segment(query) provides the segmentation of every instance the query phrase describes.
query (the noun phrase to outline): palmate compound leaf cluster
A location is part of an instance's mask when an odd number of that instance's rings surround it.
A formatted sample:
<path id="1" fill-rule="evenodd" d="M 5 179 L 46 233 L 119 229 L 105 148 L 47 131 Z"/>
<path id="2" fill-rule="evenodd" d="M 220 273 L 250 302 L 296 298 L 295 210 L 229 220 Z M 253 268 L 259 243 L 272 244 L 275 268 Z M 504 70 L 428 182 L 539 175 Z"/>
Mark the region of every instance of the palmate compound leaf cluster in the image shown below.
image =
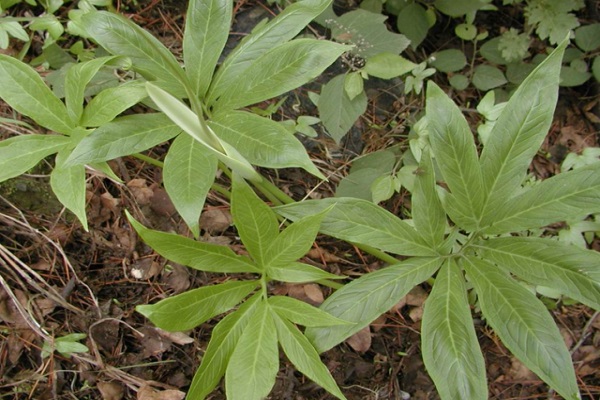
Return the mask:
<path id="1" fill-rule="evenodd" d="M 430 83 L 427 89 L 426 119 L 428 123 L 430 150 L 422 155 L 413 193 L 412 225 L 368 201 L 348 198 L 334 198 L 286 205 L 278 208 L 280 214 L 293 220 L 335 206 L 322 221 L 321 232 L 346 240 L 367 245 L 410 258 L 358 278 L 338 290 L 323 303 L 321 309 L 354 325 L 308 328 L 305 334 L 320 352 L 328 350 L 364 327 L 399 301 L 415 285 L 435 275 L 432 292 L 425 304 L 422 326 L 422 349 L 425 365 L 443 399 L 487 399 L 487 389 L 484 362 L 473 325 L 466 288 L 472 287 L 483 316 L 509 350 L 528 367 L 566 399 L 580 398 L 569 352 L 548 310 L 521 282 L 527 282 L 550 287 L 595 309 L 600 309 L 600 254 L 546 238 L 527 237 L 521 232 L 600 211 L 600 169 L 597 164 L 562 173 L 530 188 L 521 186 L 529 165 L 550 126 L 557 97 L 561 60 L 567 42 L 563 41 L 553 53 L 532 72 L 510 99 L 494 127 L 480 156 L 466 121 L 459 109 L 437 85 Z M 444 181 L 448 189 L 436 185 L 436 179 Z M 435 178 L 434 161 L 442 176 Z"/>
<path id="2" fill-rule="evenodd" d="M 9 56 L 0 55 L 0 97 L 16 110 L 56 134 L 23 135 L 0 142 L 0 181 L 23 174 L 48 155 L 57 154 L 51 181 L 53 190 L 61 202 L 78 217 L 86 229 L 85 200 L 85 165 L 98 169 L 119 181 L 106 164 L 108 160 L 140 152 L 172 139 L 172 147 L 164 162 L 164 185 L 177 210 L 195 235 L 199 234 L 199 216 L 217 170 L 219 161 L 246 178 L 257 181 L 262 179 L 252 166 L 273 168 L 300 167 L 319 177 L 324 178 L 311 161 L 302 144 L 282 124 L 240 109 L 272 98 L 299 87 L 317 76 L 349 47 L 329 41 L 303 38 L 291 40 L 330 4 L 330 0 L 303 0 L 289 6 L 276 17 L 261 24 L 230 53 L 217 69 L 217 64 L 229 35 L 232 16 L 232 2 L 228 0 L 190 0 L 188 7 L 183 44 L 183 68 L 171 52 L 157 39 L 131 21 L 115 13 L 90 9 L 71 23 L 111 55 L 72 65 L 66 74 L 64 101 L 57 97 L 31 67 Z M 105 67 L 134 70 L 139 78 L 102 91 L 84 107 L 84 93 L 92 78 Z M 123 111 L 144 100 L 163 112 L 119 116 Z M 184 98 L 190 103 L 191 108 L 182 102 Z"/>
<path id="3" fill-rule="evenodd" d="M 161 328 L 170 331 L 188 330 L 231 310 L 241 303 L 239 307 L 220 320 L 214 329 L 188 393 L 188 399 L 201 400 L 210 394 L 224 375 L 227 398 L 231 400 L 257 400 L 265 398 L 273 387 L 279 367 L 278 344 L 297 369 L 339 399 L 345 399 L 325 365 L 321 362 L 317 351 L 295 324 L 316 327 L 344 325 L 348 323 L 302 301 L 283 296 L 268 296 L 267 285 L 274 280 L 297 283 L 329 280 L 342 278 L 298 261 L 311 247 L 327 209 L 296 221 L 280 233 L 276 215 L 237 174 L 234 179 L 232 195 L 232 216 L 239 235 L 250 256 L 238 256 L 228 247 L 201 242 L 175 235 L 151 230 L 146 228 L 129 216 L 130 222 L 145 242 L 166 258 L 198 270 L 213 272 L 255 274 L 253 278 L 242 280 L 227 280 L 223 283 L 199 288 L 162 300 L 155 304 L 138 306 L 137 310 Z"/>

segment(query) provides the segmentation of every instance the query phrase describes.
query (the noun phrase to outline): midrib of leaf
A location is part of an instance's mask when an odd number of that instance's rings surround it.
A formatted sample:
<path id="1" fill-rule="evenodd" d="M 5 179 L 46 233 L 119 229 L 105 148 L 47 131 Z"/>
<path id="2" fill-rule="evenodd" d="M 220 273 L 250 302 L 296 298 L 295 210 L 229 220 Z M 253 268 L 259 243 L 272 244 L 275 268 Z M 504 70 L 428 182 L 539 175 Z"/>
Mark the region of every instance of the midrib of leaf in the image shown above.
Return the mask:
<path id="1" fill-rule="evenodd" d="M 260 141 L 252 136 L 246 135 L 244 131 L 233 130 L 223 123 L 212 120 L 209 121 L 209 125 L 213 124 L 219 126 L 224 129 L 226 129 L 239 135 L 237 137 L 242 137 L 246 140 L 250 141 L 260 146 L 265 147 L 275 152 L 276 147 L 272 145 L 268 142 Z M 241 139 L 239 139 L 234 143 L 229 143 L 237 149 Z M 214 133 L 218 136 L 216 132 Z"/>

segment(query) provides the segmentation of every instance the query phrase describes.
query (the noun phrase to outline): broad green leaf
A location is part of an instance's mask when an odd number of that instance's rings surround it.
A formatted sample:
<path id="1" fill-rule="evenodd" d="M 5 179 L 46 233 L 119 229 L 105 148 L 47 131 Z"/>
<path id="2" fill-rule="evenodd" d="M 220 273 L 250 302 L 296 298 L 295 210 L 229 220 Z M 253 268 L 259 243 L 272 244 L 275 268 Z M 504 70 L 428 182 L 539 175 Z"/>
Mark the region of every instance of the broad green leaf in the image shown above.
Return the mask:
<path id="1" fill-rule="evenodd" d="M 119 15 L 105 11 L 96 11 L 84 14 L 81 18 L 81 22 L 90 36 L 111 54 L 129 57 L 132 61 L 133 69 L 149 80 L 156 80 L 156 84 L 177 96 L 186 97 L 185 85 L 186 79 L 184 71 L 170 51 L 156 38 L 133 22 Z"/>
<path id="2" fill-rule="evenodd" d="M 335 326 L 324 328 L 307 328 L 305 334 L 318 351 L 322 352 L 330 349 L 370 324 L 374 320 L 392 307 L 414 287 L 429 278 L 440 267 L 442 260 L 438 258 L 419 257 L 421 258 L 412 258 L 397 264 L 364 275 L 341 288 L 327 298 L 320 308 L 324 311 L 336 317 L 354 324 Z"/>
<path id="3" fill-rule="evenodd" d="M 67 162 L 68 165 L 94 163 L 113 159 L 142 151 L 173 138 L 180 133 L 181 129 L 161 113 L 151 113 L 147 114 L 138 114 L 120 117 L 109 123 L 103 125 L 84 138 L 73 151 Z"/>
<path id="4" fill-rule="evenodd" d="M 480 163 L 485 187 L 485 204 L 483 208 L 484 226 L 496 220 L 497 210 L 505 202 L 508 195 L 515 192 L 523 181 L 530 163 L 546 136 L 552 120 L 558 94 L 558 82 L 562 56 L 568 41 L 565 40 L 531 73 L 519 87 L 508 102 L 494 125 L 481 155 Z"/>
<path id="5" fill-rule="evenodd" d="M 194 289 L 162 300 L 155 304 L 149 305 L 138 305 L 135 310 L 142 314 L 160 328 L 172 332 L 188 330 L 197 326 L 211 318 L 227 311 L 239 303 L 258 286 L 258 281 L 230 281 L 225 283 Z"/>
<path id="6" fill-rule="evenodd" d="M 101 68 L 107 65 L 127 69 L 131 66 L 131 62 L 128 58 L 119 56 L 108 56 L 94 59 L 73 65 L 68 70 L 65 77 L 64 87 L 65 93 L 65 101 L 69 117 L 72 125 L 76 126 L 80 125 L 80 120 L 83 112 L 84 102 L 84 94 L 86 87 Z"/>
<path id="7" fill-rule="evenodd" d="M 324 177 L 311 161 L 307 154 L 305 147 L 281 124 L 270 119 L 259 116 L 255 114 L 243 111 L 227 111 L 229 112 L 215 114 L 208 124 L 214 131 L 216 135 L 238 150 L 242 156 L 248 160 L 251 164 L 271 168 L 277 168 L 300 167 L 320 178 L 324 179 Z"/>
<path id="8" fill-rule="evenodd" d="M 369 58 L 366 62 L 364 69 L 369 75 L 384 79 L 391 79 L 411 72 L 417 65 L 401 56 L 397 54 L 387 53 L 379 53 Z"/>
<path id="9" fill-rule="evenodd" d="M 322 87 L 321 94 L 318 102 L 319 116 L 327 130 L 328 133 L 338 144 L 360 116 L 366 111 L 367 105 L 367 97 L 365 92 L 362 92 L 353 99 L 349 98 L 344 88 L 344 75 L 338 75 Z"/>
<path id="10" fill-rule="evenodd" d="M 596 22 L 591 24 L 579 27 L 575 31 L 575 42 L 579 48 L 587 52 L 593 51 L 600 47 L 600 23 Z"/>
<path id="11" fill-rule="evenodd" d="M 307 303 L 290 297 L 282 296 L 271 296 L 268 300 L 270 307 L 274 311 L 282 318 L 303 326 L 309 327 L 318 327 L 340 325 L 347 325 L 348 322 L 335 317 Z"/>
<path id="12" fill-rule="evenodd" d="M 430 81 L 427 86 L 426 111 L 427 116 L 430 142 L 433 149 L 433 154 L 438 164 L 443 177 L 451 192 L 446 198 L 444 206 L 451 219 L 462 228 L 469 230 L 476 230 L 479 224 L 483 199 L 483 183 L 473 136 L 466 120 L 457 106 L 436 84 Z"/>
<path id="13" fill-rule="evenodd" d="M 267 303 L 263 301 L 258 306 L 251 320 L 244 331 L 231 357 L 234 362 L 230 362 L 226 371 L 225 378 L 227 398 L 231 400 L 262 400 L 268 395 L 274 385 L 279 366 L 279 355 L 277 343 L 277 331 L 271 315 L 272 313 Z"/>
<path id="14" fill-rule="evenodd" d="M 498 205 L 493 214 L 493 224 L 483 230 L 487 233 L 499 233 L 516 232 L 529 229 L 542 227 L 552 223 L 580 218 L 590 214 L 600 212 L 600 165 L 590 165 L 578 169 L 565 172 L 547 179 L 519 195 Z"/>
<path id="15" fill-rule="evenodd" d="M 438 196 L 436 188 L 435 171 L 429 152 L 427 150 L 422 153 L 420 164 L 418 168 L 412 193 L 412 214 L 415 228 L 432 248 L 436 248 L 442 244 L 444 240 L 444 235 L 447 224 L 446 215 Z"/>
<path id="16" fill-rule="evenodd" d="M 600 305 L 600 253 L 580 248 L 550 239 L 527 237 L 504 237 L 483 241 L 477 248 L 479 254 L 485 259 L 495 263 L 518 277 L 534 284 L 553 288 L 570 297 L 598 310 Z"/>
<path id="17" fill-rule="evenodd" d="M 252 166 L 235 148 L 219 138 L 206 123 L 201 115 L 195 114 L 189 107 L 167 92 L 148 82 L 146 88 L 150 97 L 158 106 L 173 122 L 214 154 L 224 163 L 233 170 L 244 177 L 245 179 L 258 180 L 262 179 Z"/>
<path id="18" fill-rule="evenodd" d="M 159 254 L 167 259 L 190 267 L 201 271 L 229 273 L 260 272 L 247 258 L 235 254 L 229 247 L 196 241 L 182 236 L 148 229 L 143 226 L 127 213 L 128 220 L 143 240 Z"/>
<path id="19" fill-rule="evenodd" d="M 278 340 L 285 354 L 295 367 L 302 373 L 333 395 L 339 399 L 346 399 L 340 390 L 328 369 L 321 361 L 318 353 L 305 336 L 292 324 L 279 315 L 274 315 L 273 317 L 277 331 Z"/>
<path id="20" fill-rule="evenodd" d="M 139 81 L 130 81 L 113 88 L 108 88 L 102 91 L 90 101 L 83 111 L 80 123 L 81 126 L 90 127 L 101 126 L 110 122 L 122 112 L 140 102 L 147 96 L 147 92 L 143 83 Z"/>
<path id="21" fill-rule="evenodd" d="M 436 9 L 445 14 L 452 17 L 459 17 L 476 11 L 482 7 L 488 1 L 476 0 L 435 0 L 434 4 Z"/>
<path id="22" fill-rule="evenodd" d="M 545 306 L 525 287 L 509 277 L 507 273 L 487 262 L 473 257 L 462 258 L 462 264 L 466 269 L 469 280 L 475 288 L 483 315 L 508 349 L 522 362 L 566 399 L 573 400 L 579 399 L 577 383 L 570 354 L 556 325 Z"/>
<path id="23" fill-rule="evenodd" d="M 456 49 L 447 49 L 432 54 L 429 59 L 431 65 L 439 71 L 444 72 L 454 72 L 462 70 L 467 64 L 467 60 L 465 55 L 463 51 Z"/>
<path id="24" fill-rule="evenodd" d="M 0 182 L 20 175 L 31 169 L 47 156 L 57 152 L 69 144 L 71 140 L 69 137 L 57 135 L 42 135 L 33 134 L 29 135 L 16 136 L 2 141 L 0 141 Z"/>
<path id="25" fill-rule="evenodd" d="M 294 89 L 310 81 L 318 76 L 344 52 L 348 50 L 348 46 L 343 45 L 329 41 L 312 39 L 298 39 L 282 44 L 267 52 L 257 59 L 242 73 L 231 79 L 214 107 L 219 110 L 235 109 L 258 103 L 265 100 L 275 97 Z"/>
<path id="26" fill-rule="evenodd" d="M 275 213 L 255 193 L 248 184 L 238 177 L 234 177 L 231 204 L 231 211 L 234 222 L 241 239 L 247 250 L 258 265 L 262 268 L 266 267 L 269 263 L 267 250 L 271 242 L 276 238 L 279 233 L 279 226 Z"/>
<path id="27" fill-rule="evenodd" d="M 364 91 L 364 80 L 360 73 L 361 72 L 350 72 L 345 75 L 344 84 L 344 90 L 350 100 L 354 99 L 354 98 Z"/>
<path id="28" fill-rule="evenodd" d="M 312 246 L 320 227 L 321 222 L 330 209 L 327 209 L 314 215 L 305 217 L 291 224 L 275 238 L 272 241 L 268 246 L 265 255 L 266 266 L 284 267 L 290 263 L 294 262 L 308 252 Z"/>
<path id="29" fill-rule="evenodd" d="M 294 262 L 284 266 L 269 266 L 267 269 L 267 276 L 271 279 L 283 282 L 294 283 L 300 283 L 315 282 L 320 280 L 333 279 L 342 279 L 345 277 L 332 274 L 314 266 L 298 262 Z"/>
<path id="30" fill-rule="evenodd" d="M 407 256 L 433 256 L 437 254 L 427 243 L 414 228 L 389 212 L 369 201 L 350 198 L 329 198 L 320 200 L 310 200 L 274 208 L 279 214 L 289 219 L 294 220 L 323 211 L 331 206 L 335 205 L 322 221 L 320 232 L 344 240 L 368 245 L 386 251 Z"/>
<path id="31" fill-rule="evenodd" d="M 188 135 L 179 135 L 172 143 L 165 159 L 163 173 L 164 186 L 175 207 L 194 235 L 198 237 L 200 233 L 199 219 L 207 195 L 215 178 L 218 161 L 216 157 L 203 146 Z"/>
<path id="32" fill-rule="evenodd" d="M 423 318 L 421 328 L 422 348 L 423 358 L 428 372 L 434 381 L 437 389 L 442 399 L 461 399 L 484 400 L 488 398 L 484 360 L 474 328 L 463 275 L 461 270 L 454 260 L 450 260 L 445 263 L 437 274 L 433 288 L 425 303 Z"/>
<path id="33" fill-rule="evenodd" d="M 223 318 L 215 327 L 212 333 L 210 341 L 202 359 L 201 363 L 195 374 L 189 390 L 187 394 L 188 398 L 196 400 L 203 400 L 217 385 L 225 373 L 228 364 L 232 354 L 241 336 L 252 317 L 261 297 L 261 293 L 257 293 L 241 305 L 239 309 Z"/>
<path id="34" fill-rule="evenodd" d="M 194 94 L 199 98 L 203 98 L 207 91 L 212 79 L 213 73 L 229 35 L 232 15 L 232 2 L 228 0 L 191 0 L 188 5 L 185 31 L 183 41 L 183 53 L 187 76 Z"/>
<path id="35" fill-rule="evenodd" d="M 417 3 L 412 3 L 402 9 L 397 17 L 397 23 L 396 25 L 399 31 L 403 34 L 410 40 L 412 49 L 416 49 L 426 37 L 430 27 L 426 9 L 421 5 Z"/>
<path id="36" fill-rule="evenodd" d="M 58 153 L 56 157 L 56 164 L 50 176 L 50 182 L 52 190 L 60 202 L 68 209 L 76 215 L 86 231 L 88 230 L 86 211 L 86 189 L 85 166 L 81 165 L 69 166 L 64 166 L 64 161 L 68 156 L 69 152 L 65 150 Z"/>
<path id="37" fill-rule="evenodd" d="M 483 64 L 485 65 L 480 65 L 475 68 L 472 80 L 473 85 L 478 89 L 482 91 L 488 91 L 503 85 L 508 82 L 502 71 L 497 67 Z"/>
<path id="38" fill-rule="evenodd" d="M 331 2 L 330 0 L 304 0 L 289 5 L 276 17 L 272 20 L 255 28 L 250 35 L 246 36 L 241 42 L 227 57 L 216 73 L 212 82 L 208 98 L 210 106 L 218 98 L 229 85 L 231 81 L 241 75 L 251 64 L 255 60 L 265 53 L 295 37 L 311 20 L 323 12 Z"/>
<path id="39" fill-rule="evenodd" d="M 58 133 L 69 134 L 74 129 L 74 125 L 70 123 L 65 105 L 56 97 L 42 79 L 39 74 L 28 65 L 10 56 L 0 54 L 0 98 L 18 112 L 29 117 L 42 126 Z"/>

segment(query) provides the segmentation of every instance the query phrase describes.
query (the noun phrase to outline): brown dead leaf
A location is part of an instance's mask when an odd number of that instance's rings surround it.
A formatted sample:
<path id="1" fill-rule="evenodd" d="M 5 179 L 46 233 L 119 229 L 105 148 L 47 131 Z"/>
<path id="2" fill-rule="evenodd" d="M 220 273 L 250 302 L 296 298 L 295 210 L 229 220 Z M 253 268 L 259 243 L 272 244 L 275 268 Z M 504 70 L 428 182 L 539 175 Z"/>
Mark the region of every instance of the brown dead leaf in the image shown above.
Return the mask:
<path id="1" fill-rule="evenodd" d="M 344 259 L 337 256 L 320 247 L 316 247 L 310 249 L 306 255 L 310 258 L 317 261 L 321 262 L 330 263 L 336 263 L 345 261 Z"/>
<path id="2" fill-rule="evenodd" d="M 316 284 L 287 284 L 287 293 L 289 296 L 308 303 L 314 306 L 319 306 L 324 300 L 324 296 L 322 292 L 320 287 Z"/>
<path id="3" fill-rule="evenodd" d="M 169 332 L 156 327 L 152 329 L 155 329 L 159 335 L 168 340 L 174 343 L 182 345 L 191 343 L 195 340 L 188 335 L 182 332 Z"/>
<path id="4" fill-rule="evenodd" d="M 142 258 L 137 260 L 132 264 L 130 272 L 131 276 L 135 279 L 144 280 L 150 279 L 158 275 L 162 270 L 162 266 L 152 258 Z"/>
<path id="5" fill-rule="evenodd" d="M 120 345 L 120 324 L 118 320 L 112 319 L 107 319 L 95 324 L 91 329 L 90 333 L 92 338 L 100 348 L 110 354 L 114 353 L 115 349 Z"/>
<path id="6" fill-rule="evenodd" d="M 369 325 L 356 333 L 346 340 L 346 343 L 354 350 L 359 353 L 363 353 L 369 350 L 371 346 L 372 339 Z"/>
<path id="7" fill-rule="evenodd" d="M 427 298 L 427 293 L 423 288 L 419 286 L 415 286 L 406 296 L 406 305 L 421 307 L 424 303 Z"/>
<path id="8" fill-rule="evenodd" d="M 160 334 L 155 328 L 147 326 L 143 326 L 138 330 L 144 335 L 143 339 L 140 339 L 143 348 L 142 352 L 142 356 L 146 358 L 160 355 L 166 351 L 169 350 L 173 342 L 168 338 Z"/>
<path id="9" fill-rule="evenodd" d="M 166 390 L 156 391 L 148 385 L 143 385 L 140 389 L 137 394 L 137 400 L 183 400 L 185 396 L 185 393 L 177 390 Z"/>
<path id="10" fill-rule="evenodd" d="M 173 291 L 173 294 L 178 294 L 183 292 L 189 288 L 191 284 L 190 280 L 190 276 L 189 272 L 187 268 L 179 264 L 173 263 L 169 263 L 168 272 L 162 275 L 161 280 L 167 287 Z"/>
<path id="11" fill-rule="evenodd" d="M 153 190 L 149 188 L 147 184 L 145 179 L 141 179 L 132 179 L 131 181 L 127 182 L 127 186 L 131 191 L 137 202 L 141 206 L 148 205 L 154 194 Z"/>
<path id="12" fill-rule="evenodd" d="M 516 358 L 512 356 L 510 369 L 506 375 L 510 376 L 511 380 L 517 381 L 528 380 L 532 380 L 537 379 L 537 376 L 530 370 L 520 361 Z"/>
<path id="13" fill-rule="evenodd" d="M 165 190 L 161 188 L 155 187 L 153 190 L 153 195 L 150 201 L 150 208 L 157 214 L 163 216 L 169 217 L 176 213 L 176 209 L 172 201 L 169 196 Z"/>
<path id="14" fill-rule="evenodd" d="M 416 307 L 411 307 L 409 311 L 409 316 L 413 322 L 417 322 L 422 320 L 424 308 L 420 306 Z"/>
<path id="15" fill-rule="evenodd" d="M 200 220 L 200 224 L 201 228 L 210 234 L 219 234 L 227 230 L 231 225 L 233 221 L 230 213 L 228 210 L 219 208 L 211 208 L 204 211 L 201 215 Z"/>
<path id="16" fill-rule="evenodd" d="M 121 383 L 117 382 L 104 382 L 102 381 L 97 383 L 97 387 L 101 394 L 103 400 L 120 400 L 124 398 L 125 392 L 125 388 Z"/>

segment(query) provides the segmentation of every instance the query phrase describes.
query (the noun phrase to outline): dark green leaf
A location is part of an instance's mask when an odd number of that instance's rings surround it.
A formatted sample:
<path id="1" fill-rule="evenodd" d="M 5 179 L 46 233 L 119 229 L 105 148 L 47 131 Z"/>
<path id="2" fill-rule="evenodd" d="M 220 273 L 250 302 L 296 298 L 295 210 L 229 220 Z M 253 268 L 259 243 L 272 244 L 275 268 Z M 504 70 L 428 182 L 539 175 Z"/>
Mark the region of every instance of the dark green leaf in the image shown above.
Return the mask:
<path id="1" fill-rule="evenodd" d="M 412 49 L 416 49 L 425 38 L 426 37 L 430 27 L 428 18 L 424 7 L 417 3 L 412 3 L 402 9 L 397 17 L 397 29 L 410 40 Z"/>

